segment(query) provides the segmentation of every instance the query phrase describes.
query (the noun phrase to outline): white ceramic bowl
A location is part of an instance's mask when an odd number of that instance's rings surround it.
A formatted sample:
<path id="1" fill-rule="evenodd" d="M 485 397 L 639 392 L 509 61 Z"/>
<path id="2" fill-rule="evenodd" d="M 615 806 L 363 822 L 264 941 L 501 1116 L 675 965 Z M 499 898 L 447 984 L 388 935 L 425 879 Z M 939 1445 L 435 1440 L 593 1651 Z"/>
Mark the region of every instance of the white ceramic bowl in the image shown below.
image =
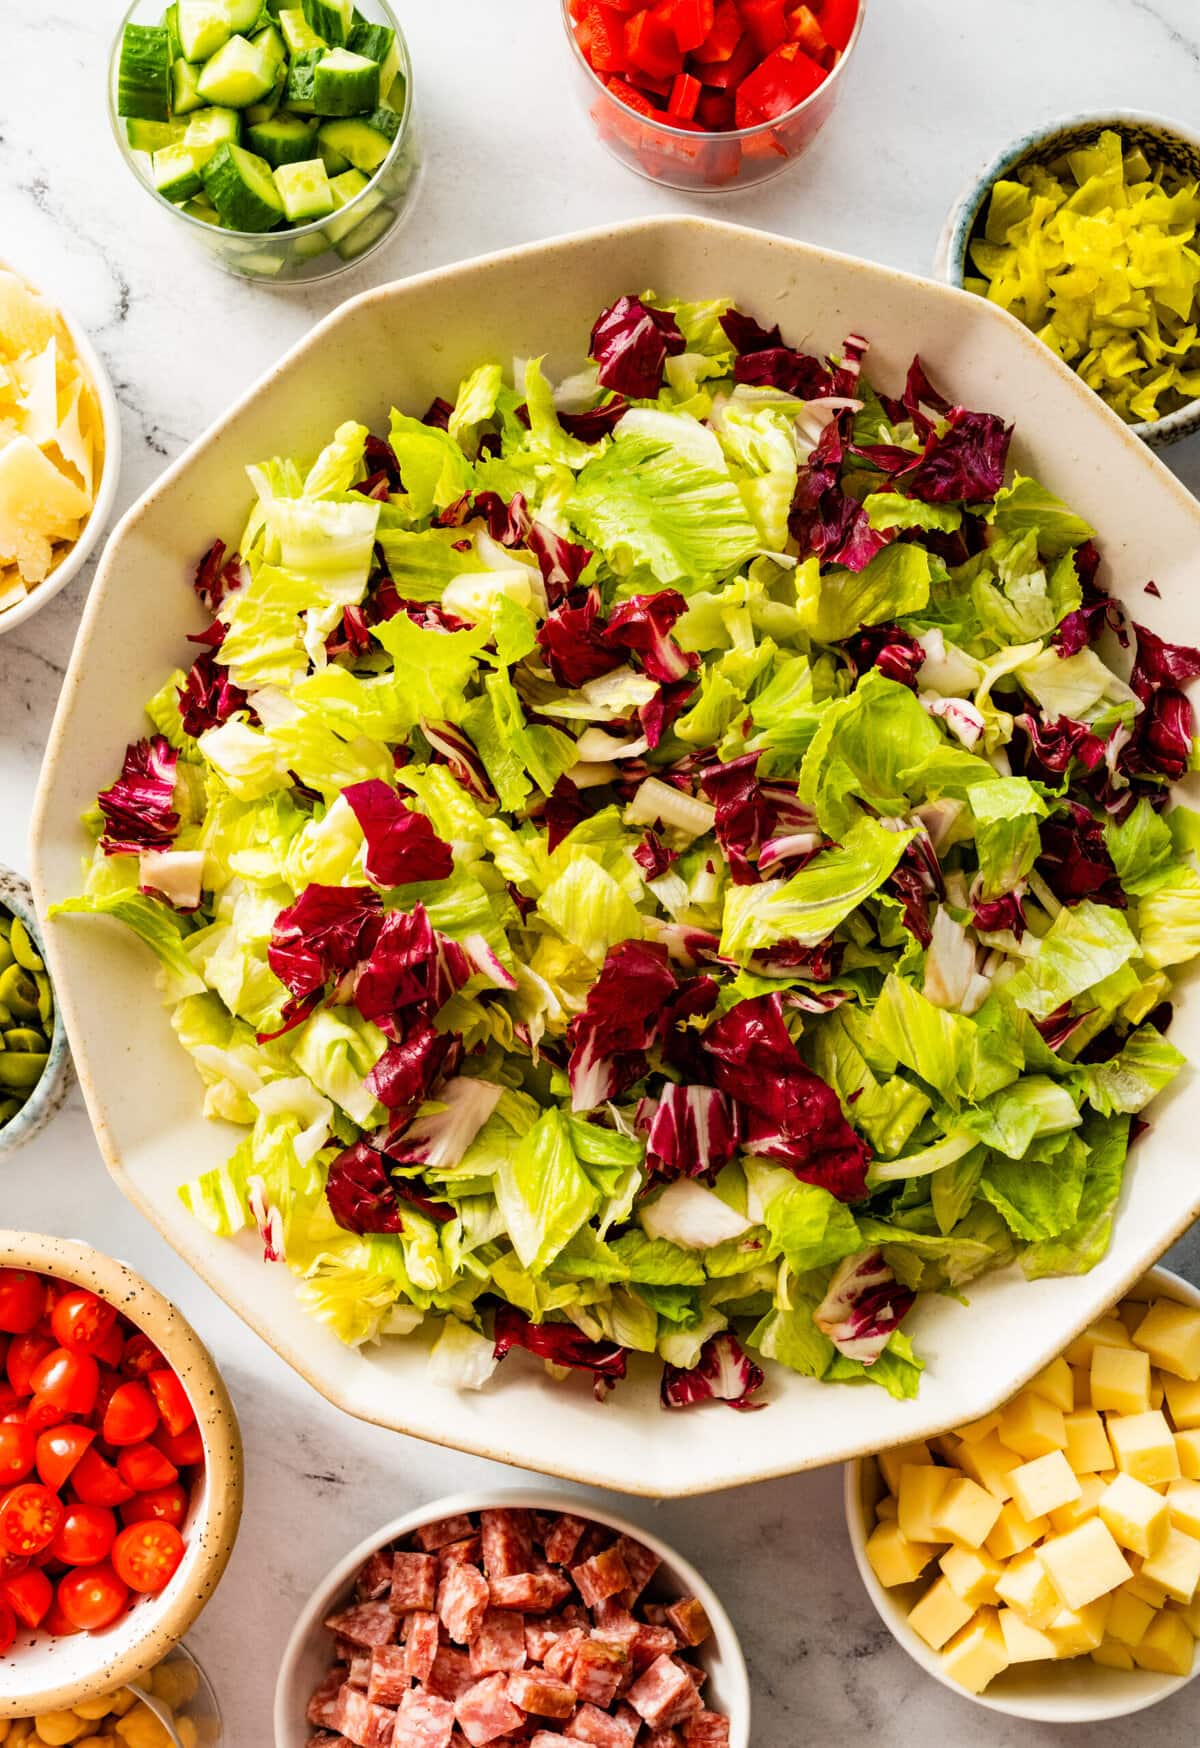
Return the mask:
<path id="1" fill-rule="evenodd" d="M 731 1721 L 730 1748 L 749 1748 L 751 1703 L 746 1666 L 734 1626 L 719 1597 L 698 1571 L 668 1544 L 638 1524 L 561 1492 L 522 1490 L 465 1492 L 427 1504 L 391 1521 L 350 1551 L 321 1581 L 299 1617 L 284 1652 L 276 1682 L 274 1718 L 275 1748 L 304 1748 L 313 1732 L 305 1722 L 306 1703 L 331 1664 L 332 1640 L 322 1623 L 350 1594 L 353 1579 L 366 1559 L 377 1549 L 427 1523 L 451 1515 L 494 1507 L 511 1507 L 553 1512 L 570 1511 L 641 1541 L 663 1561 L 648 1591 L 655 1600 L 694 1596 L 703 1603 L 714 1632 L 699 1658 L 709 1675 L 703 1695 L 707 1708 L 725 1713 Z"/>
<path id="2" fill-rule="evenodd" d="M 380 428 L 392 402 L 417 413 L 455 386 L 480 357 L 546 354 L 552 375 L 579 368 L 594 317 L 620 293 L 652 286 L 686 298 L 728 296 L 812 350 L 831 350 L 852 330 L 871 336 L 871 374 L 896 386 L 916 351 L 956 399 L 1018 420 L 1013 465 L 1036 474 L 1099 528 L 1116 593 L 1157 633 L 1200 644 L 1200 595 L 1194 585 L 1200 506 L 1113 414 L 1024 327 L 979 297 L 793 241 L 699 218 L 675 217 L 620 225 L 422 275 L 354 298 L 316 327 L 165 473 L 114 532 L 91 594 L 52 730 L 33 822 L 32 877 L 39 912 L 77 892 L 86 840 L 78 818 L 110 778 L 139 722 L 138 708 L 187 651 L 183 636 L 203 624 L 188 573 L 214 536 L 236 542 L 250 504 L 244 466 L 280 450 L 315 452 L 338 422 L 353 417 Z M 586 1379 L 554 1384 L 528 1355 L 511 1354 L 483 1392 L 457 1394 L 429 1380 L 422 1337 L 349 1350 L 303 1310 L 286 1269 L 264 1263 L 258 1239 L 217 1240 L 185 1211 L 176 1194 L 180 1181 L 225 1161 L 244 1131 L 204 1121 L 195 1069 L 178 1044 L 156 990 L 152 956 L 118 924 L 72 915 L 45 928 L 47 951 L 98 1142 L 120 1187 L 222 1296 L 330 1401 L 367 1420 L 523 1467 L 649 1496 L 679 1496 L 794 1472 L 943 1430 L 1003 1400 L 1146 1269 L 1200 1212 L 1200 1179 L 1192 1168 L 1197 1123 L 1184 1075 L 1154 1107 L 1152 1128 L 1132 1154 L 1112 1249 L 1091 1275 L 1031 1282 L 1014 1268 L 971 1285 L 968 1304 L 930 1295 L 907 1325 L 928 1365 L 917 1399 L 897 1403 L 879 1389 L 827 1386 L 771 1366 L 766 1412 L 747 1417 L 714 1405 L 672 1415 L 660 1409 L 655 1366 L 643 1362 L 600 1409 Z M 1180 1048 L 1200 1055 L 1200 993 L 1181 984 L 1173 1036 Z M 1143 594 L 1146 578 L 1157 579 L 1159 599 Z"/>
<path id="3" fill-rule="evenodd" d="M 953 1693 L 987 1709 L 1032 1721 L 1060 1724 L 1095 1723 L 1132 1714 L 1167 1698 L 1200 1674 L 1200 1651 L 1190 1675 L 1181 1677 L 1141 1670 L 1126 1671 L 1099 1665 L 1086 1656 L 1051 1664 L 1033 1663 L 1012 1666 L 991 1682 L 981 1695 L 970 1694 L 943 1673 L 940 1656 L 910 1628 L 905 1615 L 928 1582 L 888 1589 L 881 1585 L 866 1556 L 865 1544 L 874 1522 L 874 1506 L 884 1489 L 874 1457 L 863 1457 L 844 1466 L 844 1497 L 848 1532 L 859 1573 L 881 1619 L 911 1658 Z M 1170 1297 L 1200 1307 L 1200 1290 L 1166 1269 L 1154 1268 L 1123 1297 Z"/>
<path id="4" fill-rule="evenodd" d="M 171 1303 L 125 1265 L 79 1242 L 21 1232 L 0 1231 L 0 1267 L 27 1268 L 73 1282 L 110 1301 L 154 1342 L 182 1381 L 195 1410 L 205 1449 L 205 1473 L 193 1493 L 184 1530 L 187 1547 L 178 1571 L 160 1595 L 139 1600 L 110 1630 L 55 1639 L 41 1633 L 20 1632 L 11 1650 L 0 1658 L 0 1719 L 38 1714 L 67 1707 L 144 1676 L 176 1645 L 198 1617 L 223 1573 L 236 1538 L 242 1503 L 242 1449 L 236 1413 L 217 1368 L 195 1332 Z"/>
<path id="5" fill-rule="evenodd" d="M 104 439 L 104 461 L 91 512 L 81 534 L 63 560 L 15 606 L 0 612 L 0 636 L 10 632 L 27 622 L 77 575 L 102 537 L 113 509 L 121 464 L 120 412 L 108 370 L 79 321 L 44 287 L 36 285 L 16 265 L 3 260 L 0 265 L 26 279 L 61 316 L 68 329 L 81 364 L 95 393 L 100 410 Z"/>
<path id="6" fill-rule="evenodd" d="M 55 992 L 53 1022 L 48 1059 L 40 1077 L 21 1107 L 0 1129 L 0 1164 L 41 1131 L 63 1106 L 72 1085 L 71 1058 L 65 1027 Z M 28 882 L 14 871 L 0 867 L 0 908 L 19 918 L 27 927 L 39 952 L 44 954 L 41 929 L 37 919 Z"/>

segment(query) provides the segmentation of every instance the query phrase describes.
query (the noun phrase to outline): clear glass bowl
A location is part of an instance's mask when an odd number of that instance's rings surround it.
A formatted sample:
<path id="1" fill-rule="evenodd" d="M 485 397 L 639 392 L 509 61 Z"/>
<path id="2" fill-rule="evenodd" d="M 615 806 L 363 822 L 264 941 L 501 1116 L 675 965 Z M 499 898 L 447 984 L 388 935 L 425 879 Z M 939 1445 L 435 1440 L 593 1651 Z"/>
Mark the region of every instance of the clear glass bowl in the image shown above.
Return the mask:
<path id="1" fill-rule="evenodd" d="M 223 1725 L 218 1701 L 205 1670 L 185 1644 L 180 1642 L 142 1681 L 131 1685 L 143 1694 L 167 1708 L 184 1748 L 221 1748 L 224 1742 Z"/>
<path id="2" fill-rule="evenodd" d="M 862 36 L 867 0 L 861 0 L 850 41 L 826 79 L 805 101 L 775 120 L 751 128 L 714 132 L 690 131 L 645 117 L 625 105 L 608 87 L 587 60 L 573 32 L 568 0 L 560 0 L 561 17 L 576 69 L 576 84 L 599 139 L 614 156 L 645 178 L 676 189 L 705 193 L 728 192 L 768 180 L 790 166 L 806 149 L 829 118 L 840 96 L 846 69 Z"/>
<path id="3" fill-rule="evenodd" d="M 368 22 L 385 24 L 395 31 L 404 85 L 402 123 L 386 159 L 357 196 L 332 215 L 302 226 L 263 233 L 236 232 L 196 217 L 165 198 L 154 188 L 149 154 L 130 149 L 124 119 L 117 114 L 116 92 L 122 35 L 126 23 L 159 24 L 167 0 L 133 0 L 118 28 L 109 64 L 108 107 L 113 134 L 125 163 L 158 207 L 190 230 L 194 240 L 231 274 L 277 285 L 304 284 L 329 277 L 358 265 L 390 238 L 415 201 L 423 159 L 415 116 L 412 62 L 400 24 L 385 0 L 360 0 L 358 10 Z"/>

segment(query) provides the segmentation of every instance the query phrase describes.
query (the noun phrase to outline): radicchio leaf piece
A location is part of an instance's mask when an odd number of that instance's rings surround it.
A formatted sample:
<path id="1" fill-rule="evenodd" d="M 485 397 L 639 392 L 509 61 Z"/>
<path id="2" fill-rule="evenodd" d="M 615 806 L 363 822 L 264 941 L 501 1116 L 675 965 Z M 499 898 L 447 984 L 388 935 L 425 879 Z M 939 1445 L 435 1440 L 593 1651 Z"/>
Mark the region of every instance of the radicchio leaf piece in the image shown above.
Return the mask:
<path id="1" fill-rule="evenodd" d="M 173 805 L 177 755 L 163 735 L 157 735 L 128 745 L 120 778 L 98 796 L 98 806 L 106 824 L 100 843 L 105 855 L 138 854 L 145 849 L 167 849 L 173 843 L 180 821 Z"/>
<path id="2" fill-rule="evenodd" d="M 494 1357 L 501 1360 L 515 1347 L 521 1347 L 533 1354 L 556 1365 L 589 1371 L 597 1380 L 597 1395 L 601 1395 L 601 1383 L 610 1388 L 626 1376 L 626 1350 L 615 1343 L 591 1341 L 572 1325 L 564 1323 L 534 1323 L 511 1305 L 502 1302 L 496 1309 L 494 1323 Z"/>
<path id="3" fill-rule="evenodd" d="M 361 1138 L 341 1153 L 330 1165 L 326 1186 L 326 1197 L 335 1221 L 345 1230 L 355 1233 L 398 1233 L 403 1230 L 396 1190 L 380 1152 Z"/>
<path id="4" fill-rule="evenodd" d="M 678 984 L 664 945 L 630 940 L 610 948 L 599 976 L 589 991 L 585 1011 L 571 1022 L 567 1037 L 571 1052 L 568 1070 L 572 1094 L 572 1109 L 578 1112 L 590 1110 L 633 1085 L 647 1069 L 645 1053 L 657 1033 L 664 1005 L 675 992 Z"/>
<path id="5" fill-rule="evenodd" d="M 661 390 L 666 357 L 681 354 L 687 345 L 674 316 L 668 311 L 647 306 L 639 298 L 622 296 L 599 317 L 592 331 L 589 352 L 598 365 L 597 376 L 601 385 L 632 399 L 653 399 Z"/>
<path id="6" fill-rule="evenodd" d="M 726 1331 L 710 1338 L 704 1343 L 697 1366 L 688 1370 L 665 1364 L 660 1385 L 660 1399 L 664 1408 L 673 1409 L 687 1408 L 705 1401 L 720 1401 L 739 1411 L 754 1411 L 767 1405 L 751 1400 L 766 1382 L 762 1369 L 748 1358 L 734 1334 Z"/>
<path id="7" fill-rule="evenodd" d="M 450 845 L 438 837 L 426 815 L 409 809 L 394 789 L 382 779 L 370 779 L 347 787 L 343 793 L 365 835 L 367 847 L 363 870 L 376 886 L 390 887 L 413 882 L 447 879 L 453 871 L 453 855 Z"/>
<path id="8" fill-rule="evenodd" d="M 898 1283 L 881 1250 L 875 1249 L 846 1258 L 837 1266 L 825 1296 L 812 1315 L 815 1323 L 842 1355 L 869 1367 L 876 1362 L 916 1299 L 914 1291 Z"/>

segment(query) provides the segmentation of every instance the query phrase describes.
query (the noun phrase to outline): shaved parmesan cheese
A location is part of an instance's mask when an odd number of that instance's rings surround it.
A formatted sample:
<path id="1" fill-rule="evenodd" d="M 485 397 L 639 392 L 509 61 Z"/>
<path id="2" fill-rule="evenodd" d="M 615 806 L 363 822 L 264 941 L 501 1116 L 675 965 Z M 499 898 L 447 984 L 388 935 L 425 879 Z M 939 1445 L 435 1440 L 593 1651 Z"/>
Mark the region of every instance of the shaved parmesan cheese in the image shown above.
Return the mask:
<path id="1" fill-rule="evenodd" d="M 16 361 L 15 370 L 20 390 L 19 403 L 22 432 L 35 444 L 43 446 L 55 440 L 58 432 L 58 362 L 56 341 L 52 338 L 41 353 Z"/>
<path id="2" fill-rule="evenodd" d="M 75 520 L 88 512 L 91 500 L 87 494 L 66 478 L 28 437 L 21 435 L 0 450 L 0 561 L 16 562 L 26 582 L 39 582 L 47 575 L 52 563 L 52 542 L 67 535 Z"/>
<path id="3" fill-rule="evenodd" d="M 94 494 L 94 472 L 95 452 L 91 436 L 83 430 L 81 421 L 82 385 L 76 382 L 67 412 L 58 425 L 55 441 L 61 457 L 78 475 L 84 490 L 90 496 Z"/>
<path id="4" fill-rule="evenodd" d="M 56 317 L 49 305 L 14 273 L 0 269 L 0 340 L 9 356 L 41 351 L 56 334 Z"/>

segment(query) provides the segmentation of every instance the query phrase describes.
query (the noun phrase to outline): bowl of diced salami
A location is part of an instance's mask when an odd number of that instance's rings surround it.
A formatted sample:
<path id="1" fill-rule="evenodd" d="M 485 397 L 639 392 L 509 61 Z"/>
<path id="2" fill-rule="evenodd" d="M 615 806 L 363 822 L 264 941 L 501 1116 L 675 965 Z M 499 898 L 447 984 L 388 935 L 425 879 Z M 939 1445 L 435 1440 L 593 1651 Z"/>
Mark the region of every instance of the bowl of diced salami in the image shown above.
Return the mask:
<path id="1" fill-rule="evenodd" d="M 505 1492 L 448 1499 L 399 1517 L 348 1554 L 320 1584 L 296 1624 L 280 1667 L 275 1706 L 276 1748 L 617 1748 L 750 1748 L 750 1702 L 746 1667 L 731 1620 L 710 1586 L 684 1558 L 640 1526 L 555 1492 Z"/>

